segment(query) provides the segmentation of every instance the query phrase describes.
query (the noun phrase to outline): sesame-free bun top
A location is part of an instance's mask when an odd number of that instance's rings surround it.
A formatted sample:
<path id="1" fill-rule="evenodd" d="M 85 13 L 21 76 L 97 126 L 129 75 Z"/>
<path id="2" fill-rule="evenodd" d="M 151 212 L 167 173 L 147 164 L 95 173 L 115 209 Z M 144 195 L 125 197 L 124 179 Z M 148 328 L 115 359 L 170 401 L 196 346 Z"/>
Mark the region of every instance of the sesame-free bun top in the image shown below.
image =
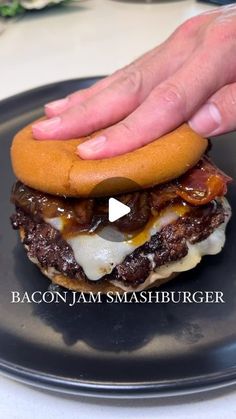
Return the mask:
<path id="1" fill-rule="evenodd" d="M 94 188 L 103 181 L 113 178 L 126 178 L 133 182 L 104 182 L 103 188 L 99 190 L 99 195 L 107 196 L 132 190 L 134 183 L 138 184 L 141 188 L 146 188 L 172 180 L 180 176 L 196 164 L 206 149 L 208 144 L 207 140 L 195 133 L 186 123 L 170 133 L 134 151 L 115 157 L 98 160 L 83 160 L 76 153 L 77 146 L 94 135 L 78 139 L 62 140 L 34 140 L 30 124 L 15 135 L 11 149 L 11 156 L 13 169 L 17 178 L 27 185 L 35 189 L 46 193 L 77 197 L 84 197 L 93 196 Z"/>

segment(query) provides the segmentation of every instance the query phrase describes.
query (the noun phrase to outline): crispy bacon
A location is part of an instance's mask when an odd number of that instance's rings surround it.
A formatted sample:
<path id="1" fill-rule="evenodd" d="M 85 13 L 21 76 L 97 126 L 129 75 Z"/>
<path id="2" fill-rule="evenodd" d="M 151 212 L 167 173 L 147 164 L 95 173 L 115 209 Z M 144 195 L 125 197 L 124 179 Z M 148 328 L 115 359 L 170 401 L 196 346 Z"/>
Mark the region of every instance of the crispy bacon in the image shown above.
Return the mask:
<path id="1" fill-rule="evenodd" d="M 200 161 L 194 168 L 190 170 L 176 181 L 176 194 L 188 203 L 195 206 L 200 205 L 205 205 L 218 196 L 222 196 L 226 194 L 227 190 L 227 185 L 232 179 L 220 170 L 212 163 L 208 157 L 204 156 Z"/>

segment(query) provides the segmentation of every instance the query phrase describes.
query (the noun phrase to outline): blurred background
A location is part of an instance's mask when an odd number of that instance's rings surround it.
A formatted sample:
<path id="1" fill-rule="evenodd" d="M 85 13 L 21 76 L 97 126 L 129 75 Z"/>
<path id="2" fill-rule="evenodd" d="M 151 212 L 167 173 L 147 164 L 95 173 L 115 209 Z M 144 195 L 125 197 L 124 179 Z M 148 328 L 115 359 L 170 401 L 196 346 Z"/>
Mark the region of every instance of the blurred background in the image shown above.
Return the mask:
<path id="1" fill-rule="evenodd" d="M 215 7 L 215 5 L 194 0 L 184 0 L 170 1 L 166 0 L 149 2 L 142 1 L 86 0 L 63 1 L 59 0 L 0 0 L 0 65 L 0 75 L 1 79 L 0 98 L 1 99 L 34 87 L 65 79 L 98 75 L 106 75 L 121 67 L 151 48 L 163 41 L 181 22 L 194 15 Z"/>

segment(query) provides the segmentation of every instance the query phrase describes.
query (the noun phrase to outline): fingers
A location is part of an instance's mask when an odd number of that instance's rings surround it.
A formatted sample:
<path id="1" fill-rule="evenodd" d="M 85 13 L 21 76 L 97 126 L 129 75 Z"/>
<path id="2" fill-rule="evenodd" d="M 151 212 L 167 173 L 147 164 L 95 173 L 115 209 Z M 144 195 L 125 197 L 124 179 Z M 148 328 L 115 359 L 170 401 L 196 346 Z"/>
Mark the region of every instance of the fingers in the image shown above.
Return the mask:
<path id="1" fill-rule="evenodd" d="M 80 90 L 71 94 L 66 97 L 49 103 L 45 105 L 45 113 L 49 118 L 60 115 L 61 113 L 66 111 L 74 106 L 80 105 L 82 103 L 95 95 L 105 89 L 113 83 L 120 79 L 124 78 L 126 74 L 130 73 L 140 66 L 144 65 L 153 55 L 157 53 L 158 49 L 161 49 L 161 45 L 141 56 L 133 62 L 122 69 L 118 70 L 111 75 L 97 82 L 89 88 Z"/>
<path id="2" fill-rule="evenodd" d="M 45 112 L 46 116 L 50 118 L 59 115 L 72 107 L 80 104 L 91 97 L 107 87 L 119 77 L 119 70 L 112 75 L 101 80 L 97 82 L 89 88 L 80 90 L 71 94 L 66 97 L 49 103 L 45 105 Z"/>
<path id="3" fill-rule="evenodd" d="M 227 81 L 228 70 L 224 70 L 225 63 L 222 66 L 222 51 L 218 52 L 218 44 L 202 42 L 202 33 L 214 16 L 206 15 L 201 15 L 186 22 L 164 43 L 124 69 L 117 72 L 88 89 L 78 92 L 52 104 L 47 105 L 46 109 L 47 115 L 54 117 L 33 125 L 33 136 L 38 139 L 64 139 L 82 136 L 107 127 L 113 125 L 105 130 L 101 137 L 88 141 L 79 147 L 78 152 L 82 158 L 103 158 L 131 151 L 147 143 L 173 129 L 184 121 L 189 119 L 206 100 Z M 212 57 L 209 61 L 209 50 Z M 227 53 L 224 60 L 227 62 Z M 199 49 L 199 39 L 201 40 Z"/>
<path id="4" fill-rule="evenodd" d="M 108 129 L 103 132 L 102 137 L 85 142 L 78 147 L 78 154 L 85 159 L 97 159 L 109 157 L 128 152 L 143 146 L 151 141 L 172 130 L 191 117 L 196 110 L 205 103 L 210 96 L 227 82 L 229 77 L 227 70 L 222 68 L 221 55 L 216 53 L 208 63 L 209 52 L 207 47 L 195 52 L 182 68 L 166 81 L 162 83 L 153 90 L 145 101 L 132 113 L 121 122 Z M 227 53 L 225 56 L 227 62 Z"/>
<path id="5" fill-rule="evenodd" d="M 119 121 L 135 109 L 148 94 L 155 83 L 155 76 L 149 75 L 147 76 L 146 72 L 135 71 L 127 77 L 113 83 L 105 89 L 78 106 L 73 107 L 64 112 L 60 115 L 48 120 L 33 125 L 33 134 L 38 139 L 64 139 L 82 136 L 113 124 Z"/>
<path id="6" fill-rule="evenodd" d="M 71 107 L 67 110 L 48 120 L 37 123 L 33 125 L 33 134 L 36 139 L 64 139 L 86 135 L 97 130 L 104 128 L 118 122 L 134 111 L 147 96 L 153 88 L 179 67 L 186 58 L 193 47 L 191 41 L 187 42 L 184 52 L 180 53 L 181 45 L 177 43 L 174 48 L 170 45 L 155 52 L 150 52 L 148 62 L 143 59 L 141 67 L 133 66 L 129 66 L 128 69 L 120 71 L 118 79 L 104 87 L 100 90 L 101 84 L 96 93 L 90 91 L 90 93 L 83 91 L 80 97 L 78 93 L 71 97 L 71 100 L 81 100 L 81 103 Z M 87 95 L 87 100 L 82 100 L 85 96 Z"/>
<path id="7" fill-rule="evenodd" d="M 108 87 L 115 82 L 124 79 L 124 77 L 136 71 L 140 71 L 145 66 L 158 59 L 158 53 L 159 55 L 159 60 L 164 59 L 168 60 L 168 66 L 165 66 L 166 71 L 165 75 L 166 79 L 170 73 L 170 67 L 169 62 L 171 62 L 171 67 L 177 69 L 187 58 L 194 46 L 193 39 L 200 30 L 200 25 L 208 23 L 211 18 L 203 15 L 203 14 L 190 19 L 183 24 L 161 45 L 149 51 L 122 69 L 117 71 L 111 75 L 99 81 L 90 87 L 73 93 L 64 98 L 51 102 L 45 105 L 45 115 L 50 118 L 57 116 L 71 108 L 79 105 L 97 94 Z M 161 69 L 159 64 L 159 69 L 157 65 L 157 70 L 160 74 Z M 159 77 L 159 83 L 163 78 Z"/>
<path id="8" fill-rule="evenodd" d="M 232 131 L 236 129 L 236 83 L 232 83 L 222 88 L 208 100 L 208 102 L 190 119 L 189 123 L 192 128 L 201 135 L 206 137 L 210 136 L 214 136 L 223 133 Z"/>

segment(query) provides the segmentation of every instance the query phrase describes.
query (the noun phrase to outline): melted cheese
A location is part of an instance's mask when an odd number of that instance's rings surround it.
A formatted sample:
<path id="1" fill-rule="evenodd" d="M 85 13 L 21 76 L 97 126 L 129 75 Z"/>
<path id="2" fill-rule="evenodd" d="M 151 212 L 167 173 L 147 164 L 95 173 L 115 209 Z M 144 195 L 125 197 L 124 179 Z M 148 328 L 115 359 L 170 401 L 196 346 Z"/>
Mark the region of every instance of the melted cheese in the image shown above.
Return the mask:
<path id="1" fill-rule="evenodd" d="M 224 246 L 225 242 L 225 230 L 229 220 L 231 216 L 231 209 L 227 200 L 224 198 L 222 201 L 226 213 L 226 217 L 225 222 L 215 229 L 213 233 L 204 240 L 200 242 L 193 244 L 188 243 L 188 253 L 186 256 L 175 262 L 171 262 L 153 270 L 145 281 L 145 282 L 135 288 L 135 291 L 140 291 L 148 287 L 157 280 L 167 278 L 171 276 L 172 274 L 187 271 L 193 269 L 201 260 L 204 255 L 214 255 L 220 252 Z M 119 281 L 112 281 L 113 284 L 127 291 L 134 291 L 134 288 L 127 286 L 123 283 Z M 153 259 L 152 255 L 149 255 L 149 259 L 153 264 Z"/>
<path id="2" fill-rule="evenodd" d="M 168 208 L 155 218 L 150 225 L 147 226 L 145 230 L 141 232 L 138 239 L 134 238 L 131 240 L 127 239 L 126 235 L 118 232 L 116 228 L 112 226 L 105 226 L 101 235 L 95 234 L 80 234 L 71 237 L 67 237 L 66 240 L 73 250 L 76 262 L 82 267 L 86 275 L 89 279 L 94 281 L 98 280 L 107 274 L 111 273 L 115 266 L 123 262 L 123 260 L 137 248 L 149 240 L 151 236 L 161 230 L 162 227 L 176 220 L 179 216 L 173 208 Z M 64 221 L 57 217 L 44 220 L 58 230 L 62 230 Z M 117 234 L 120 234 L 120 241 L 108 241 L 101 236 L 112 237 L 113 233 L 117 239 Z"/>
<path id="3" fill-rule="evenodd" d="M 173 221 L 187 213 L 189 210 L 189 206 L 184 204 L 184 205 L 177 204 L 170 207 L 172 208 L 167 210 L 163 210 L 158 214 L 157 214 L 151 218 L 142 231 L 136 235 L 132 238 L 127 240 L 129 244 L 132 244 L 136 248 L 141 246 L 148 241 L 149 241 L 150 237 L 162 229 L 166 225 L 167 225 Z"/>
<path id="4" fill-rule="evenodd" d="M 114 242 L 106 240 L 102 237 L 96 234 L 78 234 L 77 236 L 69 237 L 66 240 L 73 250 L 76 261 L 83 269 L 87 277 L 91 280 L 95 281 L 112 272 L 115 266 L 123 262 L 124 259 L 136 249 L 149 240 L 151 236 L 155 234 L 165 226 L 174 221 L 184 214 L 189 208 L 178 208 L 174 206 L 163 211 L 149 222 L 143 231 L 130 240 L 124 235 L 119 242 Z M 156 279 L 168 277 L 171 273 L 183 271 L 190 269 L 195 266 L 200 261 L 202 256 L 206 254 L 214 254 L 219 252 L 224 245 L 225 235 L 225 229 L 228 219 L 219 227 L 205 240 L 194 245 L 189 245 L 189 251 L 187 256 L 179 261 L 159 268 L 149 276 L 145 282 L 139 287 L 135 289 L 139 290 L 144 288 L 150 283 L 154 282 Z M 58 218 L 44 220 L 57 229 L 61 230 L 63 226 L 63 221 Z M 107 237 L 114 231 L 115 227 L 111 226 L 105 226 L 106 231 L 103 237 Z M 112 281 L 118 286 L 127 290 L 130 290 L 120 282 Z M 223 204 L 229 214 L 229 205 L 224 198 Z"/>

